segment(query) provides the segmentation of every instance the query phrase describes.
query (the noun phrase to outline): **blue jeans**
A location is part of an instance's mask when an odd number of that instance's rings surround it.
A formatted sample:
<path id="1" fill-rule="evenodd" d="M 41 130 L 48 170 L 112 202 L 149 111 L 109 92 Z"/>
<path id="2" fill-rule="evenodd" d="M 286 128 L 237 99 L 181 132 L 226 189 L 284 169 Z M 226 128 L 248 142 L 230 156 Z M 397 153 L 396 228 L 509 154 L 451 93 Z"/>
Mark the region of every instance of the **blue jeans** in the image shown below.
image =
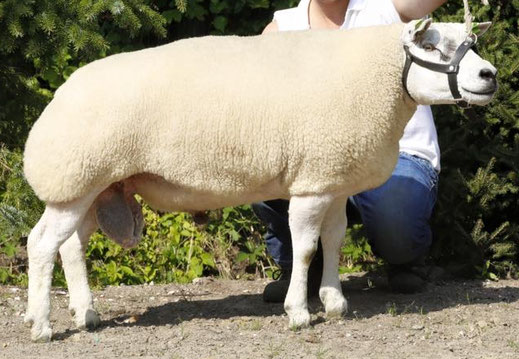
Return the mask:
<path id="1" fill-rule="evenodd" d="M 350 202 L 359 213 L 370 244 L 374 253 L 390 264 L 400 264 L 411 263 L 427 254 L 432 241 L 432 235 L 429 222 L 437 196 L 438 174 L 427 160 L 401 152 L 396 166 L 390 178 L 380 187 L 360 193 L 350 198 Z M 292 258 L 291 237 L 288 222 L 288 200 L 273 200 L 253 204 L 254 211 L 259 218 L 267 224 L 268 230 L 265 236 L 268 251 L 278 265 L 283 268 L 291 268 Z"/>

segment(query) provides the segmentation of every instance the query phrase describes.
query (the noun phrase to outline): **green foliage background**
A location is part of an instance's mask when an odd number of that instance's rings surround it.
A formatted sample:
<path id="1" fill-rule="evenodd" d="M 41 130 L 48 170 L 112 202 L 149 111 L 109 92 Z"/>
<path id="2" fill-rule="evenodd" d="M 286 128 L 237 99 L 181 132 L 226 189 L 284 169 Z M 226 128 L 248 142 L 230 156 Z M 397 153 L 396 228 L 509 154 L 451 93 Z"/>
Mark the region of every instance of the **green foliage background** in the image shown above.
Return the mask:
<path id="1" fill-rule="evenodd" d="M 477 1 L 471 2 L 472 12 L 478 21 L 492 21 L 494 26 L 477 42 L 481 56 L 493 63 L 498 70 L 498 80 L 500 88 L 494 101 L 487 107 L 464 111 L 452 106 L 436 106 L 434 110 L 442 154 L 439 197 L 433 221 L 433 232 L 436 239 L 432 254 L 438 260 L 447 265 L 452 272 L 465 275 L 477 274 L 489 278 L 509 276 L 518 277 L 519 259 L 519 196 L 519 75 L 519 1 L 490 0 L 491 6 L 483 6 Z M 462 19 L 463 9 L 461 2 L 450 1 L 435 13 L 435 17 L 445 21 L 458 21 Z"/>
<path id="2" fill-rule="evenodd" d="M 271 19 L 274 11 L 296 5 L 297 0 L 52 0 L 0 0 L 0 283 L 25 284 L 26 255 L 24 246 L 29 231 L 44 208 L 23 180 L 21 154 L 28 131 L 56 90 L 78 66 L 111 54 L 158 45 L 182 38 L 206 35 L 257 35 Z M 480 53 L 499 69 L 500 90 L 495 101 L 490 106 L 467 113 L 451 105 L 434 108 L 442 152 L 442 169 L 438 202 L 432 225 L 435 239 L 431 257 L 455 273 L 493 278 L 500 276 L 517 276 L 519 267 L 518 191 L 519 147 L 519 87 L 517 74 L 519 66 L 519 34 L 518 30 L 519 0 L 490 0 L 491 7 L 482 7 L 477 0 L 470 3 L 477 21 L 494 21 L 493 27 L 479 42 Z M 247 205 L 239 208 L 228 208 L 211 213 L 209 223 L 203 227 L 196 226 L 190 216 L 182 213 L 170 214 L 155 213 L 145 206 L 146 227 L 143 240 L 136 249 L 124 250 L 98 233 L 93 236 L 87 251 L 91 280 L 96 285 L 174 281 L 185 282 L 202 275 L 219 275 L 231 278 L 270 275 L 274 267 L 266 254 L 261 234 L 264 230 Z M 377 265 L 359 226 L 354 226 L 348 233 L 342 252 L 342 272 L 370 268 Z M 462 1 L 451 0 L 434 14 L 435 20 L 460 22 L 463 18 Z M 55 284 L 65 284 L 60 266 L 56 266 Z"/>

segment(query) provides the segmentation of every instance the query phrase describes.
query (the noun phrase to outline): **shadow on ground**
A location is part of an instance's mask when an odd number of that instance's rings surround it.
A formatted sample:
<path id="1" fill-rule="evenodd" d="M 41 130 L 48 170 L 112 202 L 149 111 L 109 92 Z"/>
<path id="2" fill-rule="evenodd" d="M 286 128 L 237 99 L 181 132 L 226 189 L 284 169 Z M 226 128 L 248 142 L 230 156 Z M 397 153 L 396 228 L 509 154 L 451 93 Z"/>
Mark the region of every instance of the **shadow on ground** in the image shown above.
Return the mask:
<path id="1" fill-rule="evenodd" d="M 413 313 L 424 314 L 458 306 L 499 303 L 504 302 L 511 303 L 519 300 L 519 288 L 511 287 L 494 288 L 487 286 L 481 281 L 450 281 L 435 285 L 430 285 L 426 292 L 415 294 L 397 294 L 389 292 L 384 279 L 379 277 L 368 274 L 358 277 L 352 277 L 342 282 L 343 291 L 348 300 L 350 310 L 346 318 L 368 318 L 383 314 L 389 314 L 393 315 Z M 152 326 L 175 325 L 194 319 L 226 319 L 243 316 L 252 317 L 284 316 L 283 303 L 264 303 L 260 294 L 240 294 L 218 299 L 204 299 L 192 298 L 150 307 L 141 315 L 136 323 L 122 324 L 126 326 Z M 324 311 L 319 299 L 315 298 L 309 301 L 310 312 L 315 313 Z M 102 322 L 101 328 L 112 327 L 116 325 L 114 318 Z M 321 315 L 313 325 L 323 321 Z"/>

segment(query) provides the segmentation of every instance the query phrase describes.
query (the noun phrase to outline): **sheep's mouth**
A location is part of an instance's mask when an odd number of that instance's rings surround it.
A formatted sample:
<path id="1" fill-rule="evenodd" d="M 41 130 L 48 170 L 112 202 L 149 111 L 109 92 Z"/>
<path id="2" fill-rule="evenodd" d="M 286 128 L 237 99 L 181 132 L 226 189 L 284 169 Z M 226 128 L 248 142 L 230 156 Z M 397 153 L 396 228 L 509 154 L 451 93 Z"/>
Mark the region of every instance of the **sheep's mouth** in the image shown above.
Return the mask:
<path id="1" fill-rule="evenodd" d="M 472 91 L 462 87 L 463 90 L 471 94 L 485 96 L 489 95 L 493 95 L 496 91 L 497 90 L 497 86 L 495 86 L 491 88 L 491 89 L 483 91 Z"/>

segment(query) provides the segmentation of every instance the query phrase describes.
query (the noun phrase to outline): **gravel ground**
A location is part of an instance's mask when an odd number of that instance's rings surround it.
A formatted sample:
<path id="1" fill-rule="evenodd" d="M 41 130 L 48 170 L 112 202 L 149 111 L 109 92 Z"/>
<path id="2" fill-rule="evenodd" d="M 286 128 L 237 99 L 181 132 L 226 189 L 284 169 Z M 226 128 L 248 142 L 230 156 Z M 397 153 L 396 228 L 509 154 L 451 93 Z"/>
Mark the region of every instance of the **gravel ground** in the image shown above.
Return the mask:
<path id="1" fill-rule="evenodd" d="M 53 309 L 51 316 L 54 331 L 53 342 L 45 344 L 30 343 L 29 330 L 23 323 L 27 292 L 22 288 L 0 286 L 0 358 L 131 358 L 136 357 L 159 358 L 373 358 L 519 358 L 519 281 L 507 280 L 496 282 L 468 281 L 451 281 L 430 286 L 426 292 L 412 295 L 402 295 L 390 293 L 384 280 L 369 274 L 342 276 L 343 290 L 349 301 L 350 311 L 344 319 L 325 320 L 322 306 L 318 300 L 311 300 L 312 327 L 295 332 L 288 329 L 288 321 L 281 304 L 267 304 L 262 301 L 261 293 L 267 280 L 243 281 L 216 280 L 204 278 L 187 285 L 153 285 L 109 287 L 95 293 L 95 303 L 102 320 L 101 327 L 91 332 L 75 330 L 67 309 L 68 299 L 66 290 L 54 289 L 52 293 Z"/>

